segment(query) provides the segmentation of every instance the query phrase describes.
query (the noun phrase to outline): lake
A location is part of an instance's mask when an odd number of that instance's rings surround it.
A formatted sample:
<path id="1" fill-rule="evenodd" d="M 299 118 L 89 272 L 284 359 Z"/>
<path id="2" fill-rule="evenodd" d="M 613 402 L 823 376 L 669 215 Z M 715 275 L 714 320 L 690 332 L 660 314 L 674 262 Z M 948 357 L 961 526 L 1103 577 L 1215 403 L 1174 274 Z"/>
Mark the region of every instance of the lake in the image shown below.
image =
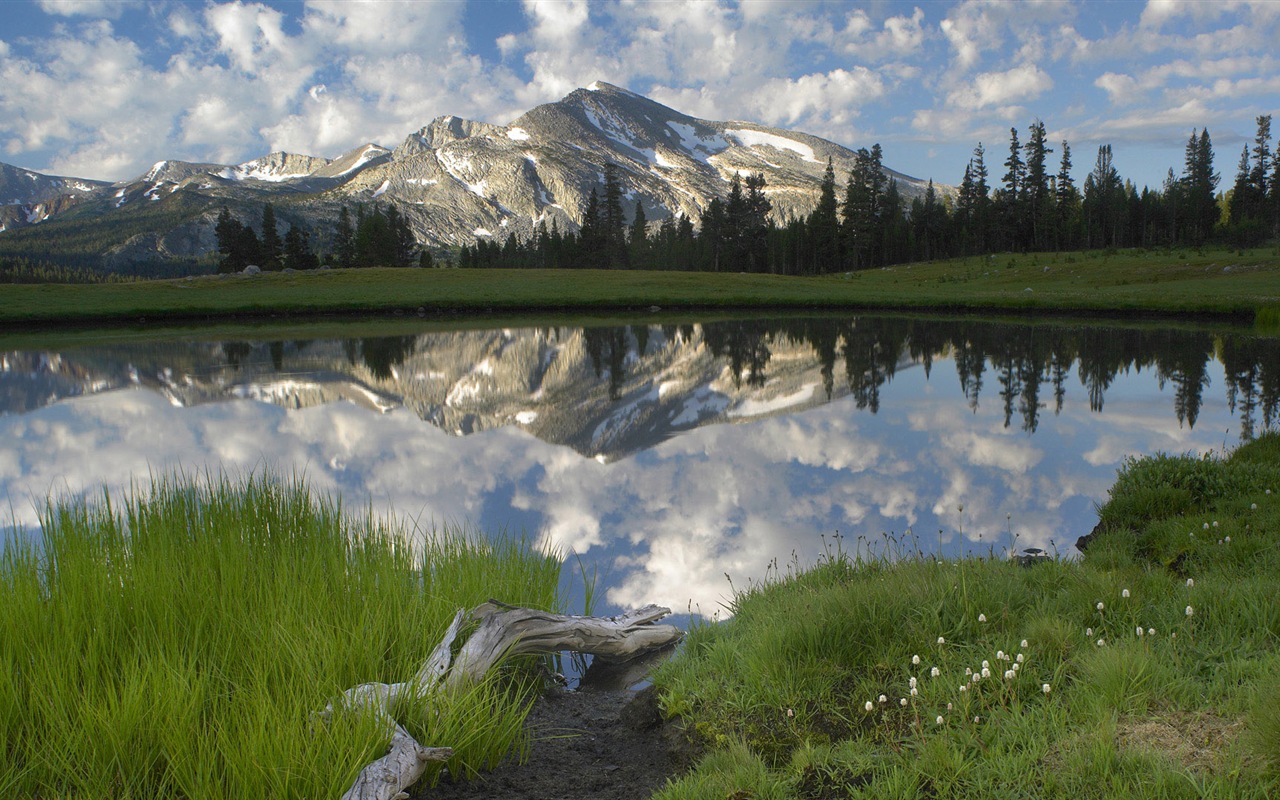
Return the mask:
<path id="1" fill-rule="evenodd" d="M 652 602 L 713 616 L 732 590 L 820 558 L 825 548 L 885 552 L 1009 554 L 1032 546 L 1065 556 L 1096 521 L 1096 510 L 1126 457 L 1156 452 L 1222 452 L 1276 424 L 1280 393 L 1280 340 L 1225 326 L 846 315 L 817 317 L 610 320 L 598 325 L 393 322 L 255 329 L 232 334 L 192 330 L 116 335 L 75 347 L 0 349 L 0 489 L 18 526 L 33 531 L 43 498 L 145 483 L 151 473 L 271 470 L 303 474 L 314 488 L 340 495 L 348 508 L 389 509 L 425 528 L 447 522 L 529 536 L 598 570 L 598 613 Z"/>

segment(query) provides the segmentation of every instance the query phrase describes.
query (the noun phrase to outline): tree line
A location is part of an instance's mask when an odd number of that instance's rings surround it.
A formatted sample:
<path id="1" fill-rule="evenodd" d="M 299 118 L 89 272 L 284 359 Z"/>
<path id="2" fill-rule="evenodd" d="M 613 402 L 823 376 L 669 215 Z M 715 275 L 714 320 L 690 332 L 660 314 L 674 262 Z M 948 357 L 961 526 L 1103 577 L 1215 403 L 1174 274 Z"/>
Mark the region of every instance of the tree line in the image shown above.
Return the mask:
<path id="1" fill-rule="evenodd" d="M 419 248 L 407 219 L 390 203 L 385 210 L 379 204 L 369 208 L 359 203 L 354 217 L 344 204 L 330 235 L 331 250 L 324 255 L 323 264 L 342 268 L 384 266 L 432 266 L 432 256 L 428 250 Z M 284 236 L 280 236 L 278 223 L 273 206 L 269 202 L 263 207 L 259 231 L 235 218 L 224 206 L 214 226 L 220 256 L 219 271 L 225 273 L 239 272 L 252 264 L 265 271 L 318 269 L 323 260 L 313 244 L 311 232 L 306 227 L 290 224 Z"/>
<path id="2" fill-rule="evenodd" d="M 727 199 L 713 198 L 695 222 L 682 214 L 650 224 L 640 199 L 630 220 L 625 217 L 617 167 L 605 165 L 603 194 L 592 189 L 579 231 L 561 231 L 556 223 L 539 225 L 528 239 L 481 240 L 460 250 L 460 267 L 654 269 L 767 272 L 806 275 L 865 269 L 897 263 L 1013 251 L 1057 251 L 1104 248 L 1195 246 L 1218 240 L 1237 246 L 1256 246 L 1280 234 L 1280 162 L 1271 149 L 1270 115 L 1258 116 L 1255 141 L 1244 148 L 1232 188 L 1220 193 L 1209 129 L 1193 130 L 1187 143 L 1181 175 L 1170 170 L 1161 188 L 1140 190 L 1119 175 L 1110 144 L 1099 146 L 1093 167 L 1079 188 L 1072 176 L 1072 151 L 1067 140 L 1051 148 L 1043 121 L 1030 125 L 1025 144 L 1012 127 L 1003 176 L 993 187 L 982 142 L 975 147 L 955 195 L 937 191 L 930 180 L 923 194 L 908 203 L 884 169 L 880 144 L 857 151 L 841 193 L 829 159 L 814 210 L 807 217 L 772 218 L 764 175 L 732 176 Z M 1049 156 L 1058 153 L 1057 172 Z"/>

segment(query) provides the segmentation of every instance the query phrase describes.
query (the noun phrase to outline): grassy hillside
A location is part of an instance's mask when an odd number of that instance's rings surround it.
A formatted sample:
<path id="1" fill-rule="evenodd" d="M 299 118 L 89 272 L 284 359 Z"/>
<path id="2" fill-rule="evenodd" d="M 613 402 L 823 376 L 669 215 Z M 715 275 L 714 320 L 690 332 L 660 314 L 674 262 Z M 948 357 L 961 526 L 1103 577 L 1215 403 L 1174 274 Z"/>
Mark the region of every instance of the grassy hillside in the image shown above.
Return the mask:
<path id="1" fill-rule="evenodd" d="M 696 769 L 658 795 L 665 800 L 746 796 L 765 798 L 1064 797 L 1275 797 L 1280 790 L 1280 578 L 1280 434 L 1271 433 L 1223 458 L 1157 456 L 1127 463 L 1101 512 L 1101 528 L 1080 561 L 1049 560 L 1024 566 L 999 556 L 946 562 L 919 555 L 909 543 L 860 541 L 851 553 L 835 544 L 818 567 L 781 576 L 735 595 L 730 622 L 694 629 L 681 656 L 664 666 L 655 679 L 669 714 L 681 714 L 710 749 Z"/>
<path id="2" fill-rule="evenodd" d="M 587 311 L 660 306 L 664 309 L 758 307 L 817 309 L 851 308 L 986 309 L 1233 315 L 1250 320 L 1261 308 L 1273 316 L 1280 307 L 1280 250 L 1141 251 L 1011 255 L 923 263 L 812 278 L 797 278 L 755 274 L 557 270 L 412 270 L 372 269 L 191 278 L 130 284 L 6 286 L 0 300 L 0 323 L 160 319 L 199 319 L 276 313 L 363 313 L 397 309 L 477 313 L 531 309 Z"/>

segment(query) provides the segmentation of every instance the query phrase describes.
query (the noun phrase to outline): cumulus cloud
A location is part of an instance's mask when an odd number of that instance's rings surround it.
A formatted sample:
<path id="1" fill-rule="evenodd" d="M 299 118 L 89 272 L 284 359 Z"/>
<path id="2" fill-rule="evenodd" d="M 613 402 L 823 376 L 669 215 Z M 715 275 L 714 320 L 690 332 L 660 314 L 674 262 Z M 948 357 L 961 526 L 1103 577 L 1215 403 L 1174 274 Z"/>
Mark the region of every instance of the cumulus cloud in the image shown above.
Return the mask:
<path id="1" fill-rule="evenodd" d="M 45 13 L 67 17 L 80 16 L 116 19 L 127 9 L 141 5 L 137 0 L 38 0 L 39 6 Z"/>
<path id="2" fill-rule="evenodd" d="M 1027 63 L 1002 72 L 984 72 L 973 77 L 970 84 L 951 93 L 949 101 L 952 105 L 969 109 L 978 109 L 991 106 L 1003 106 L 1035 99 L 1053 86 L 1053 79 L 1035 64 Z"/>

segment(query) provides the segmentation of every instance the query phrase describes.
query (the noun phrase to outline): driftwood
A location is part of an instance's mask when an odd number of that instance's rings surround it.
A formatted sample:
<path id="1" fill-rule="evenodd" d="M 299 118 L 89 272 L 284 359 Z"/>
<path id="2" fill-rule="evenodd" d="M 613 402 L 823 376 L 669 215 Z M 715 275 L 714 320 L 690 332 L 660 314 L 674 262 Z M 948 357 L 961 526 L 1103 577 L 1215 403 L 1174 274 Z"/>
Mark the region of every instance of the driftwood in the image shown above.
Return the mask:
<path id="1" fill-rule="evenodd" d="M 395 684 L 371 683 L 348 689 L 336 703 L 342 708 L 366 710 L 381 718 L 392 738 L 386 755 L 365 767 L 341 800 L 403 800 L 409 796 L 405 790 L 420 778 L 429 763 L 447 761 L 453 754 L 449 747 L 423 747 L 393 719 L 388 709 L 402 696 L 421 698 L 434 691 L 474 685 L 505 656 L 572 651 L 614 661 L 626 661 L 645 652 L 673 644 L 684 635 L 676 626 L 655 623 L 669 614 L 671 610 L 652 605 L 609 618 L 560 615 L 509 605 L 492 600 L 467 613 L 459 609 L 444 636 L 412 680 Z M 480 624 L 453 658 L 453 644 L 467 618 Z M 335 711 L 332 702 L 321 715 L 326 718 Z"/>

